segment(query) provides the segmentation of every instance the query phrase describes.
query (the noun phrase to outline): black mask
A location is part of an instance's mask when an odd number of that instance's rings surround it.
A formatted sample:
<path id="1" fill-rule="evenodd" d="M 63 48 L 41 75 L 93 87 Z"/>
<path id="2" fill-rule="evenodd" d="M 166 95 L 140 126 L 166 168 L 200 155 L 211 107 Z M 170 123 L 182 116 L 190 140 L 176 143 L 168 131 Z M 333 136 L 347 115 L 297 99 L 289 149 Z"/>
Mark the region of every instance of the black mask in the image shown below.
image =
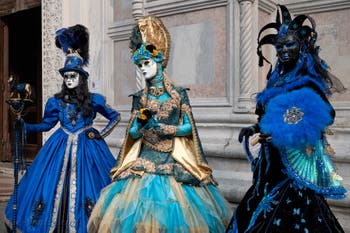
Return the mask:
<path id="1" fill-rule="evenodd" d="M 288 34 L 288 35 L 278 38 L 276 43 L 275 46 L 277 53 L 278 58 L 280 62 L 286 64 L 284 65 L 288 65 L 297 61 L 299 57 L 300 46 L 300 42 L 298 40 L 294 35 Z"/>

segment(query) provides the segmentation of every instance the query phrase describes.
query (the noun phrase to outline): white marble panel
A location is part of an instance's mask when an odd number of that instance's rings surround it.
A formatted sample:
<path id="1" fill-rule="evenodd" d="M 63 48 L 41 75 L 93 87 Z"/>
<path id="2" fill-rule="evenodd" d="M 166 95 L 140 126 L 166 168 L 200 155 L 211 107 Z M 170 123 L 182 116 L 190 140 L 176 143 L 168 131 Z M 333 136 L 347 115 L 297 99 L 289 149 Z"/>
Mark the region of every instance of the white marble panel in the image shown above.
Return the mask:
<path id="1" fill-rule="evenodd" d="M 169 28 L 172 44 L 171 43 L 172 51 L 167 71 L 171 77 L 176 77 L 176 82 L 180 85 L 203 84 L 211 84 L 214 80 L 214 56 L 213 58 L 214 50 L 214 26 L 212 22 L 209 21 L 200 23 L 187 25 L 183 25 Z"/>
<path id="2" fill-rule="evenodd" d="M 117 106 L 125 110 L 130 110 L 131 100 L 128 96 L 133 93 L 137 91 L 136 81 L 136 72 L 135 67 L 131 59 L 131 55 L 130 51 L 128 47 L 128 41 L 119 41 L 114 44 L 114 60 L 115 62 L 113 79 L 114 91 L 115 95 L 114 96 L 114 102 L 117 103 Z"/>

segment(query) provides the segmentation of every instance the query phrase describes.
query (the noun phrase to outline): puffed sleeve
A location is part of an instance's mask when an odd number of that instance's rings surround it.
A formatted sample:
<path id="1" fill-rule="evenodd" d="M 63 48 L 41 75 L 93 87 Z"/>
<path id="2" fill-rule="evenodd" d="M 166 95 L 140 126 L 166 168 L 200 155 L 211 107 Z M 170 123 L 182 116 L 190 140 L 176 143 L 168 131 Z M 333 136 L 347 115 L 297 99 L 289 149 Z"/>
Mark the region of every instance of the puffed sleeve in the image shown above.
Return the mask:
<path id="1" fill-rule="evenodd" d="M 106 103 L 105 97 L 99 94 L 93 94 L 92 99 L 93 106 L 95 111 L 99 113 L 109 120 L 108 124 L 106 126 L 100 133 L 102 137 L 105 137 L 111 133 L 114 128 L 118 123 L 120 120 L 120 114 L 109 106 Z"/>
<path id="2" fill-rule="evenodd" d="M 27 132 L 41 132 L 48 131 L 54 127 L 57 124 L 58 120 L 59 111 L 57 99 L 53 97 L 49 98 L 45 106 L 44 116 L 41 123 L 33 124 L 25 123 L 25 128 Z"/>

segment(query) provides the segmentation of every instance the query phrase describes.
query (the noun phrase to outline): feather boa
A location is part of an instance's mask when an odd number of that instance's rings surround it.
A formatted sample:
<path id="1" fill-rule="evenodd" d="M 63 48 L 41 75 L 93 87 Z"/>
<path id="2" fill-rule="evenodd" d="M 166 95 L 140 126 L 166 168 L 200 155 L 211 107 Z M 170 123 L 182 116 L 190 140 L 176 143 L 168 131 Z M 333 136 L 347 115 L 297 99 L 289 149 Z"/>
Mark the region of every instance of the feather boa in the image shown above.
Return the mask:
<path id="1" fill-rule="evenodd" d="M 273 97 L 266 106 L 266 110 L 260 121 L 261 133 L 270 134 L 272 138 L 272 143 L 279 148 L 297 148 L 301 149 L 307 146 L 313 146 L 320 139 L 325 128 L 334 122 L 331 113 L 332 107 L 327 103 L 311 88 L 304 87 L 300 89 L 295 90 Z M 299 112 L 301 119 L 295 123 L 289 123 L 285 118 L 294 114 L 287 113 L 294 108 L 297 108 Z"/>

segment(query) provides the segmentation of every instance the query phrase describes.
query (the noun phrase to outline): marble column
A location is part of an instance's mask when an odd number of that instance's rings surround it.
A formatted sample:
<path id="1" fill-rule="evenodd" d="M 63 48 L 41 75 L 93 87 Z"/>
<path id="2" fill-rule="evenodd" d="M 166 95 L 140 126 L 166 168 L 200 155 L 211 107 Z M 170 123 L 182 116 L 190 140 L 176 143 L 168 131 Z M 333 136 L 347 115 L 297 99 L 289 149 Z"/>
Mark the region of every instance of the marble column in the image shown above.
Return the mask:
<path id="1" fill-rule="evenodd" d="M 253 102 L 251 96 L 253 93 L 253 85 L 252 87 L 253 79 L 253 65 L 254 67 L 253 58 L 253 53 L 254 53 L 252 41 L 253 31 L 253 6 L 254 0 L 238 0 L 240 7 L 240 78 L 240 91 L 238 99 L 238 112 L 250 112 L 253 106 L 252 104 Z"/>
<path id="2" fill-rule="evenodd" d="M 64 62 L 64 57 L 61 51 L 56 47 L 55 42 L 55 32 L 57 29 L 62 27 L 62 1 L 52 0 L 42 0 L 42 66 L 42 100 L 43 104 L 52 96 L 61 89 L 62 80 L 58 72 L 59 68 L 61 68 Z M 43 138 L 44 142 L 49 137 L 50 133 L 44 133 Z"/>
<path id="3" fill-rule="evenodd" d="M 144 0 L 133 0 L 132 3 L 132 13 L 134 18 L 137 19 L 145 15 L 145 11 Z"/>
<path id="4" fill-rule="evenodd" d="M 145 5 L 144 4 L 144 0 L 133 0 L 132 3 L 132 13 L 135 20 L 136 20 L 146 15 Z M 145 81 L 139 69 L 136 69 L 136 85 L 138 90 L 143 89 L 145 86 Z"/>

